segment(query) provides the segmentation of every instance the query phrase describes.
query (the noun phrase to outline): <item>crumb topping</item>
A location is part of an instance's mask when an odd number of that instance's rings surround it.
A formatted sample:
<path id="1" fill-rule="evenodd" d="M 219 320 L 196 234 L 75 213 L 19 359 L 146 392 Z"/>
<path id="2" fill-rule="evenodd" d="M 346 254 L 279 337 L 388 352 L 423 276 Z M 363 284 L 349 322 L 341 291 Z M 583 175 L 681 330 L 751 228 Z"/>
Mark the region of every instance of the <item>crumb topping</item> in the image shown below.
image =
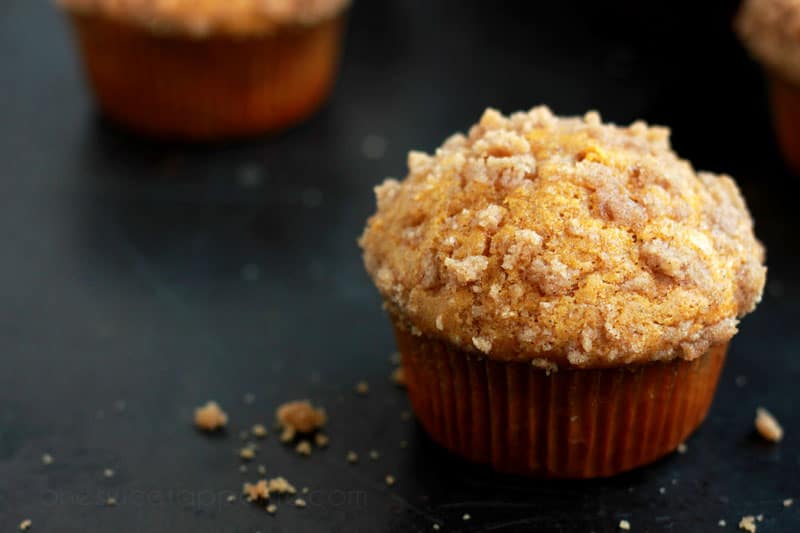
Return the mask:
<path id="1" fill-rule="evenodd" d="M 303 433 L 310 433 L 322 427 L 326 422 L 327 418 L 324 410 L 315 408 L 309 401 L 305 400 L 284 403 L 276 410 L 276 417 L 280 425 L 284 428 L 284 432 L 288 429 L 292 429 L 292 436 L 289 440 L 294 437 L 294 432 Z"/>
<path id="2" fill-rule="evenodd" d="M 636 122 L 626 127 L 603 123 L 594 111 L 582 117 L 557 118 L 544 106 L 506 116 L 489 108 L 467 135 L 454 134 L 432 155 L 412 151 L 408 156 L 409 176 L 402 182 L 390 178 L 376 188 L 377 213 L 370 218 L 360 240 L 367 269 L 400 327 L 453 343 L 463 349 L 505 360 L 541 359 L 581 367 L 599 367 L 680 357 L 690 360 L 700 356 L 713 344 L 728 341 L 737 330 L 738 318 L 750 312 L 760 300 L 765 280 L 764 250 L 753 234 L 753 225 L 742 196 L 731 177 L 696 171 L 670 149 L 669 130 Z"/>
<path id="3" fill-rule="evenodd" d="M 800 0 L 744 0 L 735 21 L 735 27 L 740 38 L 752 56 L 770 70 L 800 85 Z"/>
<path id="4" fill-rule="evenodd" d="M 783 436 L 783 429 L 775 417 L 767 410 L 759 407 L 756 411 L 755 427 L 760 435 L 765 439 L 771 442 L 778 442 L 782 440 Z"/>
<path id="5" fill-rule="evenodd" d="M 268 34 L 274 32 L 281 27 L 297 25 L 308 25 L 337 15 L 349 5 L 349 0 L 140 0 L 57 0 L 60 5 L 75 12 L 97 14 L 123 21 L 136 23 L 158 33 L 185 34 L 195 37 L 203 37 L 214 34 L 242 36 Z"/>
<path id="6" fill-rule="evenodd" d="M 755 516 L 749 515 L 741 518 L 741 519 L 738 525 L 739 529 L 746 531 L 749 533 L 756 533 L 757 527 L 755 521 Z"/>
<path id="7" fill-rule="evenodd" d="M 209 401 L 205 405 L 200 407 L 195 410 L 195 426 L 201 430 L 210 431 L 214 431 L 222 428 L 227 424 L 228 418 L 227 414 L 223 411 L 217 403 L 213 401 Z"/>

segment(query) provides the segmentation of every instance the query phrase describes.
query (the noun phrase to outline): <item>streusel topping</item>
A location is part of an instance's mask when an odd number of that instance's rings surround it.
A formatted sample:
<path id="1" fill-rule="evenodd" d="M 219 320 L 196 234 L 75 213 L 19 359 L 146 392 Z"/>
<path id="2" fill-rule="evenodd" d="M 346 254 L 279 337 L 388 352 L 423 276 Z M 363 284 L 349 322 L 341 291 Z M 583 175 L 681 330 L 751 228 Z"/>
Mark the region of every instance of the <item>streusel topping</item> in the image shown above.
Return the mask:
<path id="1" fill-rule="evenodd" d="M 800 84 L 800 0 L 744 0 L 741 6 L 735 22 L 736 29 L 741 39 L 752 55 L 769 69 L 795 83 Z"/>
<path id="2" fill-rule="evenodd" d="M 489 108 L 467 135 L 452 135 L 433 156 L 413 151 L 408 156 L 409 176 L 402 182 L 390 178 L 376 188 L 377 208 L 360 240 L 366 266 L 397 323 L 417 334 L 440 338 L 496 359 L 542 361 L 584 367 L 599 367 L 680 357 L 691 360 L 701 355 L 713 344 L 728 341 L 737 330 L 738 318 L 755 309 L 765 283 L 764 250 L 753 234 L 753 224 L 737 187 L 730 177 L 696 171 L 670 149 L 668 129 L 637 122 L 625 128 L 603 123 L 595 111 L 582 118 L 556 118 L 546 106 L 507 116 Z"/>
<path id="3" fill-rule="evenodd" d="M 133 22 L 158 32 L 187 34 L 198 38 L 212 34 L 237 35 L 256 35 L 272 33 L 278 28 L 288 25 L 306 25 L 338 15 L 349 4 L 351 0 L 57 0 L 62 6 L 79 13 L 96 13 L 123 21 Z"/>

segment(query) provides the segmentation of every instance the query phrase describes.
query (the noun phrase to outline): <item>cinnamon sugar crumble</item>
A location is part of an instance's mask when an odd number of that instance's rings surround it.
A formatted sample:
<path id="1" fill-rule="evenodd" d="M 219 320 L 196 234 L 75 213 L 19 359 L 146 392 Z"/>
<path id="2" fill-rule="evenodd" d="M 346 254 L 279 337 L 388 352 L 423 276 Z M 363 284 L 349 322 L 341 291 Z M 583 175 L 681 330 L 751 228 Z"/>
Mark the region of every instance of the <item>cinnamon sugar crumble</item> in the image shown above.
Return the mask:
<path id="1" fill-rule="evenodd" d="M 756 411 L 755 426 L 759 434 L 765 439 L 771 442 L 780 442 L 783 437 L 783 429 L 777 420 L 770 412 L 763 408 L 759 407 Z"/>
<path id="2" fill-rule="evenodd" d="M 413 151 L 408 157 L 409 175 L 404 181 L 388 180 L 376 188 L 378 209 L 360 239 L 366 266 L 398 325 L 418 334 L 445 340 L 467 350 L 503 360 L 542 358 L 556 363 L 589 368 L 680 357 L 691 361 L 706 352 L 711 345 L 728 341 L 736 331 L 738 319 L 752 310 L 760 299 L 764 283 L 763 248 L 755 238 L 751 217 L 732 178 L 696 171 L 670 149 L 669 130 L 638 122 L 626 127 L 602 123 L 597 113 L 561 119 L 542 106 L 507 117 L 490 108 L 467 135 L 453 135 L 432 156 Z"/>
<path id="3" fill-rule="evenodd" d="M 195 410 L 195 426 L 200 429 L 206 431 L 215 431 L 224 427 L 228 421 L 228 416 L 215 401 L 208 401 L 205 405 L 200 407 Z"/>
<path id="4" fill-rule="evenodd" d="M 285 431 L 288 428 L 300 433 L 310 433 L 322 427 L 326 422 L 327 418 L 324 410 L 315 408 L 310 402 L 306 400 L 283 403 L 276 411 L 276 418 Z"/>

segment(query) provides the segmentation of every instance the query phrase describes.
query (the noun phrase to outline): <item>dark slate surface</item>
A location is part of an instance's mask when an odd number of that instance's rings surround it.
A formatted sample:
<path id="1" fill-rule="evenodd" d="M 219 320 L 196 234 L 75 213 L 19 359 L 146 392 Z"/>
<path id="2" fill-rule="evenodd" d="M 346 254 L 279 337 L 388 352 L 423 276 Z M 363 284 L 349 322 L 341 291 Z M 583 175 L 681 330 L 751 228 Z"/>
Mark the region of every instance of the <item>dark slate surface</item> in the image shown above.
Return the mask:
<path id="1" fill-rule="evenodd" d="M 798 311 L 798 210 L 787 186 L 795 179 L 782 166 L 773 141 L 760 69 L 748 61 L 730 32 L 731 2 L 552 2 L 360 1 L 352 15 L 342 76 L 329 106 L 312 121 L 284 134 L 221 146 L 158 145 L 129 136 L 96 117 L 84 87 L 64 20 L 43 0 L 4 0 L 0 5 L 0 485 L 0 531 L 13 531 L 24 517 L 33 519 L 35 531 L 345 532 L 430 531 L 435 521 L 446 531 L 615 531 L 620 518 L 630 520 L 634 531 L 716 531 L 721 518 L 732 531 L 742 514 L 765 514 L 758 532 L 800 531 L 800 504 L 784 510 L 782 499 L 800 496 Z M 607 481 L 553 482 L 501 476 L 451 457 L 432 444 L 414 422 L 401 420 L 407 398 L 388 382 L 393 342 L 376 294 L 362 269 L 355 239 L 373 206 L 371 187 L 386 175 L 402 176 L 408 148 L 432 150 L 445 136 L 476 121 L 486 104 L 510 111 L 544 102 L 563 115 L 599 107 L 605 118 L 624 123 L 639 117 L 673 126 L 676 150 L 702 168 L 730 172 L 741 182 L 769 252 L 770 285 L 762 305 L 736 337 L 709 420 L 688 442 L 689 452 Z M 279 445 L 272 434 L 257 461 L 313 492 L 304 511 L 283 503 L 276 517 L 241 503 L 224 502 L 243 482 L 235 452 L 240 428 L 269 419 L 278 402 L 307 396 L 329 408 L 331 448 L 304 460 Z M 232 416 L 231 432 L 221 439 L 199 436 L 190 425 L 193 406 L 211 397 L 220 401 Z M 757 405 L 770 407 L 788 427 L 784 443 L 771 447 L 754 436 L 751 422 Z M 364 156 L 363 143 L 370 134 L 385 140 L 385 154 L 376 160 Z M 367 399 L 353 395 L 352 385 L 363 378 L 373 386 Z M 362 453 L 362 463 L 354 467 L 343 460 L 348 448 Z M 399 480 L 391 490 L 381 482 L 387 472 Z M 45 451 L 56 457 L 53 466 L 40 465 Z M 372 448 L 382 452 L 377 462 L 363 459 Z M 114 509 L 101 505 L 109 495 L 120 501 Z M 252 406 L 241 401 L 248 391 L 256 395 Z M 101 476 L 107 466 L 117 471 L 111 480 Z"/>

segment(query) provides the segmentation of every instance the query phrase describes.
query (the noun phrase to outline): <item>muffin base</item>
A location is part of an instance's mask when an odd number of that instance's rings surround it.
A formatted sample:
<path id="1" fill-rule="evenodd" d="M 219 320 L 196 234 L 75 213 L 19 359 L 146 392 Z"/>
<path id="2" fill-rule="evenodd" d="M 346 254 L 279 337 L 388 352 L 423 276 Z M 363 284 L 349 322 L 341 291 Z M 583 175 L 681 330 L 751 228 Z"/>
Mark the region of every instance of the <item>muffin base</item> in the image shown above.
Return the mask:
<path id="1" fill-rule="evenodd" d="M 529 364 L 494 361 L 463 352 L 441 341 L 417 337 L 396 327 L 395 332 L 403 362 L 410 401 L 417 417 L 435 442 L 473 462 L 489 464 L 496 470 L 508 473 L 557 478 L 586 478 L 610 476 L 652 462 L 676 449 L 702 422 L 710 407 L 727 350 L 727 344 L 714 346 L 703 356 L 691 362 L 680 360 L 612 369 L 568 369 L 550 373 Z"/>
<path id="2" fill-rule="evenodd" d="M 271 35 L 238 37 L 214 36 L 199 38 L 177 35 L 161 35 L 147 29 L 98 15 L 73 13 L 70 17 L 75 29 L 89 83 L 101 108 L 109 117 L 139 132 L 156 137 L 195 140 L 213 140 L 243 136 L 286 127 L 307 118 L 324 102 L 334 82 L 344 21 L 344 15 L 310 26 L 285 28 Z"/>
<path id="3" fill-rule="evenodd" d="M 773 119 L 779 146 L 786 162 L 793 172 L 800 174 L 800 87 L 774 74 L 769 76 L 770 96 Z"/>

